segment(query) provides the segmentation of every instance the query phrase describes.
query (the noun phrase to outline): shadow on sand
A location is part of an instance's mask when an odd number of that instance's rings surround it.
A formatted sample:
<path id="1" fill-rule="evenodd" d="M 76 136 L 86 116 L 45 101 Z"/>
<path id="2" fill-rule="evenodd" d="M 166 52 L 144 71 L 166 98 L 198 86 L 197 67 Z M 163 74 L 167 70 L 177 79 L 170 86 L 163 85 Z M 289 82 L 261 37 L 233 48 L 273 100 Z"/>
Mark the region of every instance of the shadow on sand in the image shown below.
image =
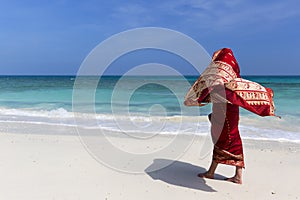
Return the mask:
<path id="1" fill-rule="evenodd" d="M 145 171 L 152 179 L 156 180 L 160 180 L 162 181 L 170 184 L 179 186 L 198 190 L 202 190 L 208 192 L 216 192 L 216 190 L 215 190 L 206 184 L 206 181 L 202 178 L 200 178 L 196 175 L 199 173 L 203 173 L 206 171 L 204 168 L 187 163 L 179 161 L 175 161 L 170 165 L 166 167 L 156 171 L 152 171 L 151 169 L 156 169 L 160 167 L 158 166 L 164 166 L 164 163 L 169 163 L 172 161 L 165 159 L 155 159 L 154 161 Z M 220 180 L 226 178 L 220 175 L 215 175 L 215 178 Z"/>

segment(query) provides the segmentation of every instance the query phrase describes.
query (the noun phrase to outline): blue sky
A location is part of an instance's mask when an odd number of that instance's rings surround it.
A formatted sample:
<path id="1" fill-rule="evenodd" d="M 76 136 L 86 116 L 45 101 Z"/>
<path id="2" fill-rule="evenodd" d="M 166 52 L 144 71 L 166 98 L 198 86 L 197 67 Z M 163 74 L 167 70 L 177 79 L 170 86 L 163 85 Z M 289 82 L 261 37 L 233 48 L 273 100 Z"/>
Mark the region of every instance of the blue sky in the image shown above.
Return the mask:
<path id="1" fill-rule="evenodd" d="M 256 0 L 249 1 L 235 0 L 220 1 L 214 0 L 168 0 L 136 1 L 130 0 L 126 1 L 118 0 L 107 1 L 85 0 L 80 1 L 62 0 L 17 1 L 13 0 L 3 0 L 0 7 L 0 74 L 36 75 L 40 74 L 55 75 L 75 74 L 84 59 L 92 49 L 102 41 L 112 35 L 129 29 L 148 26 L 170 28 L 188 35 L 199 43 L 211 54 L 216 50 L 222 47 L 228 47 L 232 48 L 241 67 L 242 74 L 247 75 L 300 75 L 300 65 L 298 61 L 300 42 L 300 3 L 296 0 L 268 0 L 264 1 Z M 170 61 L 169 65 L 176 61 Z"/>

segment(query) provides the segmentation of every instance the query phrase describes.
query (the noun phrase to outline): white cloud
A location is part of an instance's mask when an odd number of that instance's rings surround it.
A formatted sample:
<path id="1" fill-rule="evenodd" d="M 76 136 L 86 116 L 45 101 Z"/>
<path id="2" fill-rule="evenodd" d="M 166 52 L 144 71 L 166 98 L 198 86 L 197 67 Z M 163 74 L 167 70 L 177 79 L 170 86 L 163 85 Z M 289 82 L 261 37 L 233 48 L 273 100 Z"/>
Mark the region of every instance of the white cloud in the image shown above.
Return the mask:
<path id="1" fill-rule="evenodd" d="M 194 22 L 203 27 L 209 26 L 222 27 L 230 25 L 237 25 L 242 24 L 246 25 L 258 22 L 272 23 L 280 20 L 284 20 L 293 17 L 300 16 L 299 5 L 295 0 L 277 1 L 273 1 L 273 3 L 269 3 L 267 4 L 261 1 L 253 1 L 250 3 L 246 1 L 237 0 L 225 1 L 221 2 L 216 0 L 207 1 L 185 0 L 180 0 L 173 4 L 169 3 L 165 3 L 163 7 L 166 11 L 172 13 L 176 15 L 184 16 L 185 20 Z"/>
<path id="2" fill-rule="evenodd" d="M 296 0 L 277 0 L 270 2 L 256 0 L 254 1 L 232 0 L 223 1 L 211 0 L 169 0 L 161 2 L 154 1 L 135 3 L 128 3 L 120 5 L 113 10 L 113 18 L 118 20 L 126 26 L 129 27 L 154 26 L 164 26 L 176 28 L 185 27 L 189 27 L 193 29 L 208 29 L 212 31 L 223 31 L 230 30 L 233 28 L 240 28 L 252 26 L 257 30 L 257 29 L 275 25 L 280 22 L 300 15 L 300 10 Z"/>
<path id="3" fill-rule="evenodd" d="M 146 7 L 142 5 L 138 4 L 131 4 L 127 3 L 126 5 L 122 5 L 113 9 L 113 13 L 110 15 L 115 19 L 116 19 L 120 21 L 126 25 L 130 27 L 135 27 L 144 26 L 146 25 L 154 19 L 149 15 L 149 9 Z"/>

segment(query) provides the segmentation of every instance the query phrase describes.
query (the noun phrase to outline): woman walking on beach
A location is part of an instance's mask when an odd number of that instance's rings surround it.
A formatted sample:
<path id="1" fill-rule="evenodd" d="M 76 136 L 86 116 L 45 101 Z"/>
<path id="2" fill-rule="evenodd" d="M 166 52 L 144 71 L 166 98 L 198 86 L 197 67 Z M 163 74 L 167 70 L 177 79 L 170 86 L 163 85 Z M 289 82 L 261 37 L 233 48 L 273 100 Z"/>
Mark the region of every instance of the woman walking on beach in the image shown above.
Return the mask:
<path id="1" fill-rule="evenodd" d="M 203 103 L 213 103 L 212 112 L 208 117 L 211 123 L 211 134 L 214 145 L 212 162 L 208 171 L 197 175 L 200 177 L 213 179 L 215 171 L 219 163 L 235 166 L 236 168 L 234 176 L 225 180 L 232 182 L 239 184 L 242 184 L 242 170 L 244 167 L 244 157 L 241 137 L 240 137 L 238 125 L 239 121 L 239 105 L 244 108 L 261 116 L 274 116 L 274 106 L 272 98 L 273 94 L 272 90 L 264 87 L 256 83 L 241 78 L 239 66 L 232 52 L 229 48 L 224 48 L 215 52 L 212 58 L 212 62 L 193 85 L 185 97 L 185 105 L 190 106 L 203 106 Z"/>

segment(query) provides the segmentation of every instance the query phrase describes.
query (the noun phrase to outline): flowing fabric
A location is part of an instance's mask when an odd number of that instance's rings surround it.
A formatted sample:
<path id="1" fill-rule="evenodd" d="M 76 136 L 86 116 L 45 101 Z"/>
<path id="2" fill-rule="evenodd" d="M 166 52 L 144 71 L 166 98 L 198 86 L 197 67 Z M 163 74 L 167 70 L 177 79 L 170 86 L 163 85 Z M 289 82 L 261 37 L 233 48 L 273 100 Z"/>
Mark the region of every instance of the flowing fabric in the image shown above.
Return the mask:
<path id="1" fill-rule="evenodd" d="M 227 48 L 224 48 L 214 53 L 213 58 L 211 63 L 193 85 L 185 97 L 185 106 L 203 106 L 209 103 L 213 103 L 212 112 L 209 116 L 211 123 L 211 129 L 212 139 L 214 143 L 213 160 L 219 163 L 237 166 L 244 167 L 244 160 L 242 143 L 238 128 L 239 118 L 239 106 L 261 116 L 274 116 L 275 107 L 272 99 L 273 95 L 273 91 L 260 85 L 260 84 L 243 79 L 240 76 L 240 68 L 231 50 Z"/>
<path id="2" fill-rule="evenodd" d="M 231 50 L 227 48 L 223 48 L 219 53 L 198 79 L 193 85 L 185 97 L 185 105 L 190 106 L 203 106 L 209 103 L 228 103 L 240 106 L 260 116 L 274 116 L 275 107 L 273 101 L 273 92 L 270 88 L 266 88 L 259 84 L 251 81 L 246 80 L 241 78 L 239 72 L 239 66 Z"/>

